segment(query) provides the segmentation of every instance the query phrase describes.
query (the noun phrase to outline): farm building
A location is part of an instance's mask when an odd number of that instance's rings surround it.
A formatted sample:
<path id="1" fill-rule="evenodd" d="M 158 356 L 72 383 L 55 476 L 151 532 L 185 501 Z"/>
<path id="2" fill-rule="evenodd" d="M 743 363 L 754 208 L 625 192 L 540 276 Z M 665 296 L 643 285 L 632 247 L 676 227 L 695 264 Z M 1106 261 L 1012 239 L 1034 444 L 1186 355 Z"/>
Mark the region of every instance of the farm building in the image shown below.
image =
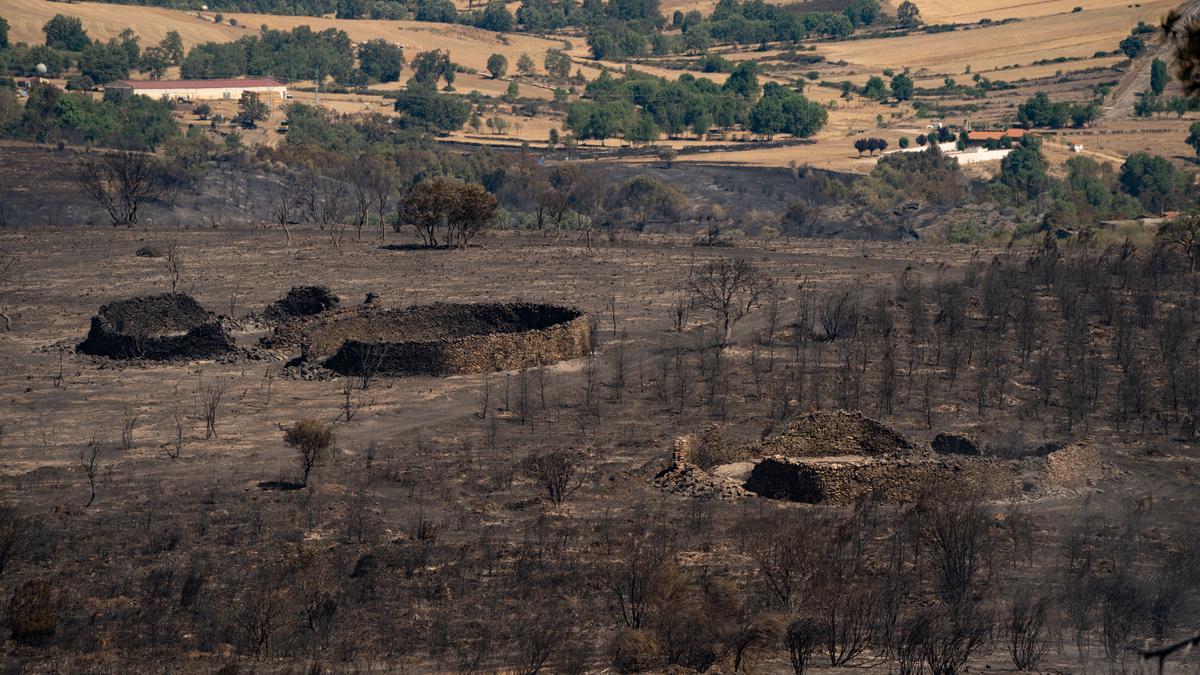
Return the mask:
<path id="1" fill-rule="evenodd" d="M 1018 128 L 1010 128 L 1006 130 L 969 131 L 967 137 L 968 143 L 977 144 L 984 144 L 990 142 L 997 142 L 1006 137 L 1015 142 L 1021 139 L 1028 132 L 1024 129 Z"/>
<path id="2" fill-rule="evenodd" d="M 244 92 L 256 92 L 270 105 L 286 97 L 287 87 L 274 79 L 255 79 L 166 80 L 128 80 L 109 83 L 105 88 L 105 95 L 124 97 L 135 95 L 142 95 L 157 99 L 164 98 L 175 100 L 217 100 L 224 99 L 239 100 Z"/>

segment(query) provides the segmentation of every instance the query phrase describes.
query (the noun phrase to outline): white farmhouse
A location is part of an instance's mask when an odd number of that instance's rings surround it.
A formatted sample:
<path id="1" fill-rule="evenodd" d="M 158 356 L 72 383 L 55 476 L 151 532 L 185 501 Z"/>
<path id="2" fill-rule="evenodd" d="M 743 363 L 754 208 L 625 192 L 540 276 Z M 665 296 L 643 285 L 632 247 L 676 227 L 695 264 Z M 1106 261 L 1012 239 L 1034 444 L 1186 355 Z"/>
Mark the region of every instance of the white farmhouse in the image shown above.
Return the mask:
<path id="1" fill-rule="evenodd" d="M 105 95 L 124 97 L 135 95 L 143 95 L 151 98 L 189 101 L 202 100 L 239 100 L 244 92 L 257 92 L 269 106 L 286 98 L 287 90 L 285 85 L 273 79 L 262 78 L 256 79 L 154 80 L 128 80 L 113 82 L 105 86 Z"/>

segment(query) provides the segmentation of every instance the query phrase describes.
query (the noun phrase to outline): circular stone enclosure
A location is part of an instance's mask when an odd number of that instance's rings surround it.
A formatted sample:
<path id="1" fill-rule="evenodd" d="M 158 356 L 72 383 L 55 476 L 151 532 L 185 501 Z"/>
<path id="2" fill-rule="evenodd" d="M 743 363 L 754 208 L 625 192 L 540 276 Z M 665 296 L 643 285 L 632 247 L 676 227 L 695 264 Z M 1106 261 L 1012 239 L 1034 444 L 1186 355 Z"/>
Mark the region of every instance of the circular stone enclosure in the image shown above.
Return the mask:
<path id="1" fill-rule="evenodd" d="M 318 362 L 340 374 L 362 376 L 446 375 L 526 368 L 583 356 L 589 349 L 588 318 L 576 309 L 546 304 L 519 303 L 505 304 L 461 304 L 437 303 L 389 310 L 360 308 L 316 319 L 305 325 L 300 343 L 304 360 Z"/>
<path id="2" fill-rule="evenodd" d="M 176 293 L 136 297 L 105 304 L 92 319 L 88 336 L 77 347 L 78 351 L 85 354 L 125 359 L 142 358 L 153 360 L 192 359 L 210 358 L 233 351 L 235 347 L 233 340 L 224 330 L 215 315 L 204 308 L 189 295 Z"/>

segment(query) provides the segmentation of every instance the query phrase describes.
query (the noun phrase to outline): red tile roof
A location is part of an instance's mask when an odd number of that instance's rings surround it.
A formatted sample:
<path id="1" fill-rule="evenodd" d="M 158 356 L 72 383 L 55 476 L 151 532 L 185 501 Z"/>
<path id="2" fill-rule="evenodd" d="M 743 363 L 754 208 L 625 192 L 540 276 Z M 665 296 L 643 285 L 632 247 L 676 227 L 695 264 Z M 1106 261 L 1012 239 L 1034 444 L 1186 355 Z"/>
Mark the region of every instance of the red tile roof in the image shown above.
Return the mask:
<path id="1" fill-rule="evenodd" d="M 1026 133 L 1026 129 L 1014 128 L 1003 131 L 974 131 L 968 132 L 968 140 L 976 141 L 999 140 L 1006 136 L 1015 140 L 1023 137 Z"/>
<path id="2" fill-rule="evenodd" d="M 121 81 L 114 84 L 126 85 L 136 90 L 175 89 L 202 89 L 240 87 L 276 87 L 283 86 L 281 82 L 268 78 L 259 78 L 257 79 L 206 79 L 184 80 L 129 80 Z"/>

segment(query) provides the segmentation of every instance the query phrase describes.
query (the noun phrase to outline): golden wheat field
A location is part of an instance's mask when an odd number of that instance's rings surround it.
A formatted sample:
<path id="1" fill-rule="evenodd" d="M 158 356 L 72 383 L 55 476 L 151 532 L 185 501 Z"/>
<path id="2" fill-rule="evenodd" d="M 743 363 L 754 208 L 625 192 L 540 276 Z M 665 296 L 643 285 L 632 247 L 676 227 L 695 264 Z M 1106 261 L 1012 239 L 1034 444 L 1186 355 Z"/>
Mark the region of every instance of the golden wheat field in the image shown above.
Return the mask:
<path id="1" fill-rule="evenodd" d="M 817 47 L 830 61 L 842 61 L 872 68 L 910 68 L 918 72 L 954 74 L 963 73 L 968 65 L 976 72 L 1014 65 L 1026 66 L 1041 60 L 1062 57 L 1092 57 L 1096 52 L 1115 50 L 1120 42 L 1138 22 L 1156 23 L 1175 3 L 1170 0 L 1160 0 L 1141 4 L 1099 8 L 1076 13 L 1058 14 L 1029 19 L 1014 23 L 975 28 L 965 33 L 961 31 L 826 43 Z"/>

